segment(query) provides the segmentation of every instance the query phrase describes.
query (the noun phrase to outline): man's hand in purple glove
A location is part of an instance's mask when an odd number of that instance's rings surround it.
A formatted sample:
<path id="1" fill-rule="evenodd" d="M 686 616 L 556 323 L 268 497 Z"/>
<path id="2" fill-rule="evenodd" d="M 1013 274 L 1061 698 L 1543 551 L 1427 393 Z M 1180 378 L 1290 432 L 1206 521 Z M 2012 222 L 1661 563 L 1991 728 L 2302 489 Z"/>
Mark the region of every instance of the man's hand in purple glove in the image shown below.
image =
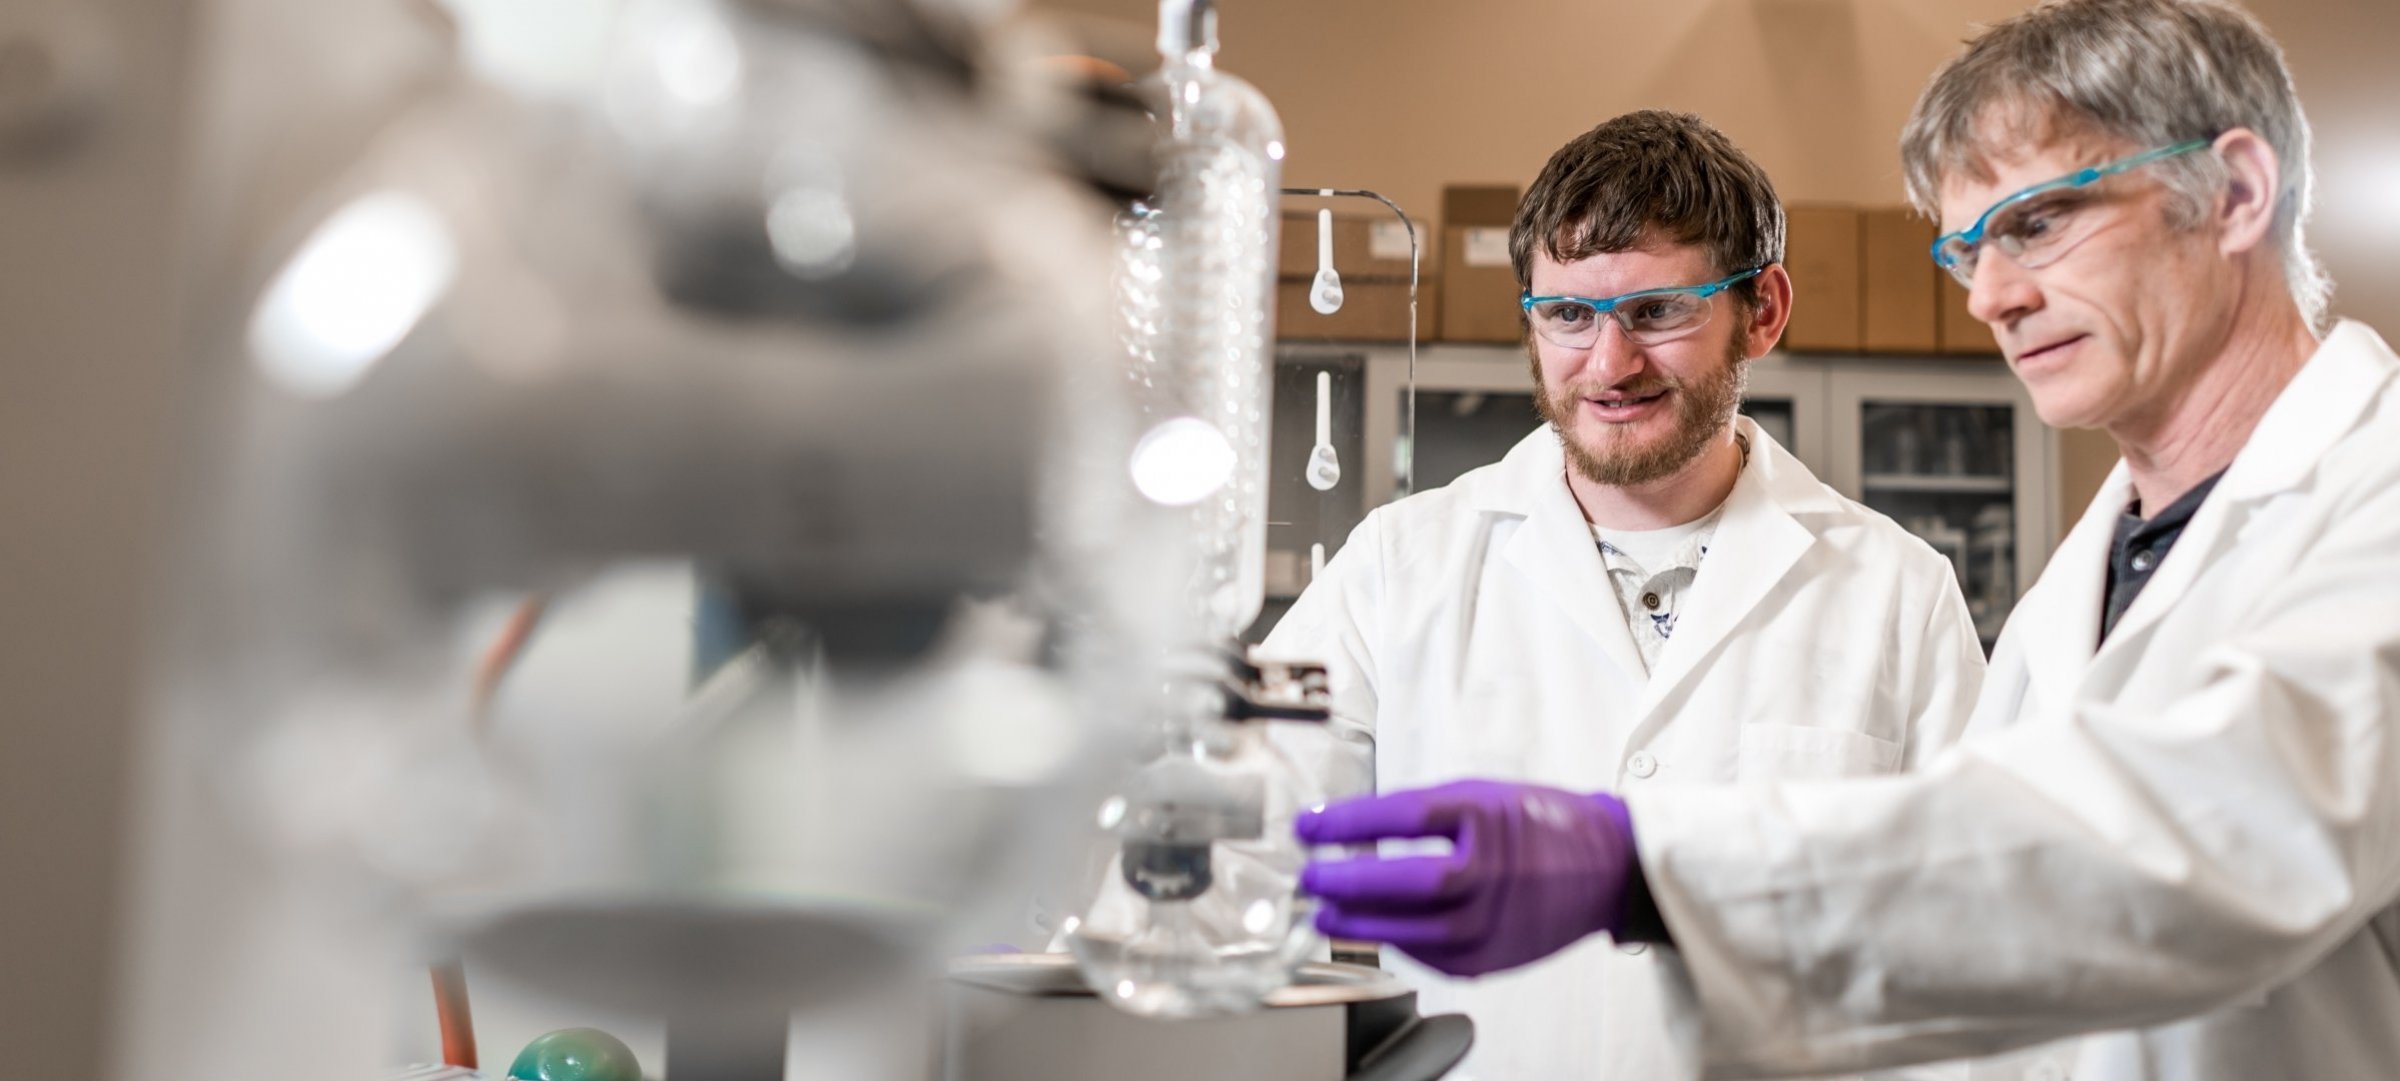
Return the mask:
<path id="1" fill-rule="evenodd" d="M 1315 922 L 1327 936 L 1387 942 L 1435 969 L 1455 975 L 1478 975 L 1531 963 L 1598 931 L 1617 932 L 1635 851 L 1630 819 L 1622 802 L 1606 794 L 1583 795 L 1535 785 L 1477 780 L 1344 801 L 1298 817 L 1295 832 L 1310 844 L 1366 844 L 1393 838 L 1447 837 L 1453 845 L 1449 855 L 1314 861 L 1305 868 L 1300 885 L 1323 902 Z"/>

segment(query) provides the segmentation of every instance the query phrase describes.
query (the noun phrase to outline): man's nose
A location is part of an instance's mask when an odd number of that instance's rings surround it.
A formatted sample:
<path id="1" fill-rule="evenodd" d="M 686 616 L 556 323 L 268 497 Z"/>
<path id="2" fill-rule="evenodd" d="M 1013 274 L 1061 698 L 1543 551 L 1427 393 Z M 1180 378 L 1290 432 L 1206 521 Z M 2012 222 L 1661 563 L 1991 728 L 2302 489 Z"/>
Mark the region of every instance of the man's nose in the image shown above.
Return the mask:
<path id="1" fill-rule="evenodd" d="M 1967 301 L 1968 314 L 1998 331 L 2040 308 L 2042 299 L 2038 285 L 2029 271 L 2004 252 L 1992 247 L 1986 247 L 1978 251 Z"/>
<path id="2" fill-rule="evenodd" d="M 1597 338 L 1591 348 L 1586 375 L 1604 385 L 1615 385 L 1639 373 L 1646 362 L 1644 347 L 1632 341 L 1618 320 L 1610 316 L 1602 316 Z"/>

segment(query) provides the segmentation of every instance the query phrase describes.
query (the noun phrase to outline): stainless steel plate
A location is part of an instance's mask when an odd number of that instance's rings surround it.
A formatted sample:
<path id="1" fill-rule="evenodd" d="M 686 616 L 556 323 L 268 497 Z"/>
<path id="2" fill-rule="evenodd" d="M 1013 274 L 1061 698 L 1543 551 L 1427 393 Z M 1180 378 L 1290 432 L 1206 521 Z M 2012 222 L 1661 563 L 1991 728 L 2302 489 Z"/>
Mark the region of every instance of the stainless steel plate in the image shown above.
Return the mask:
<path id="1" fill-rule="evenodd" d="M 1070 955 L 1058 953 L 985 954 L 953 960 L 949 970 L 952 979 L 988 989 L 1043 996 L 1091 996 L 1094 992 L 1085 984 Z M 1342 1005 L 1408 995 L 1410 989 L 1396 977 L 1379 969 L 1347 963 L 1309 962 L 1299 967 L 1292 984 L 1271 994 L 1265 1002 L 1272 1008 Z"/>

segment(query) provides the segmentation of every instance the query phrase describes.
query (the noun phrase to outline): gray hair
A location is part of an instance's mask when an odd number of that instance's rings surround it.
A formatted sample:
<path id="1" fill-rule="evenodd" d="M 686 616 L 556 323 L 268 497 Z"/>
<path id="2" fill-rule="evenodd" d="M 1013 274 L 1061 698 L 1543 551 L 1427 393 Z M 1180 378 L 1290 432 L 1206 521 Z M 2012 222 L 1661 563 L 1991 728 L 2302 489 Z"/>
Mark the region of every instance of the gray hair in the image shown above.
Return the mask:
<path id="1" fill-rule="evenodd" d="M 1989 181 L 1988 149 L 2005 141 L 2084 131 L 2150 148 L 2246 127 L 2273 148 L 2282 170 L 2272 226 L 2290 293 L 2311 326 L 2323 331 L 2332 284 L 2304 242 L 2303 229 L 2312 201 L 2310 130 L 2279 47 L 2254 18 L 2223 0 L 2052 0 L 1986 29 L 1938 72 L 1919 99 L 1901 137 L 1901 151 L 1910 198 L 1920 211 L 1936 216 L 1942 178 L 1954 174 Z M 2171 213 L 2179 229 L 2196 225 L 2227 179 L 2222 160 L 2211 153 L 2179 155 L 2154 166 L 2178 198 Z"/>

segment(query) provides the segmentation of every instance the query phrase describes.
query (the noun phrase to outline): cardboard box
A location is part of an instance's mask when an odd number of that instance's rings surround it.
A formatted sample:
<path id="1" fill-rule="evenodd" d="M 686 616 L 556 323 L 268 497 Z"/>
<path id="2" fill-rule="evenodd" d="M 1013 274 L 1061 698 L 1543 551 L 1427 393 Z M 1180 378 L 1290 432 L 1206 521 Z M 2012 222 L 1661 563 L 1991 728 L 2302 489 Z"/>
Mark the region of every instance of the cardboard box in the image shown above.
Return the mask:
<path id="1" fill-rule="evenodd" d="M 1524 321 L 1518 303 L 1521 292 L 1509 257 L 1508 234 L 1521 194 L 1514 186 L 1456 185 L 1444 188 L 1443 209 L 1440 336 L 1443 340 L 1515 343 L 1523 341 Z"/>
<path id="2" fill-rule="evenodd" d="M 1932 354 L 1940 351 L 1939 318 L 1939 280 L 1943 276 L 1930 258 L 1930 248 L 1937 234 L 1934 225 L 1907 208 L 1868 208 L 1861 211 L 1862 350 L 1869 352 Z"/>
<path id="3" fill-rule="evenodd" d="M 1968 291 L 1946 272 L 1941 272 L 1939 276 L 1942 303 L 1939 316 L 1941 353 L 1957 355 L 1999 355 L 2001 350 L 1989 326 L 1972 316 L 1967 309 Z"/>
<path id="4" fill-rule="evenodd" d="M 1410 318 L 1407 280 L 1355 280 L 1343 275 L 1344 304 L 1330 316 L 1316 312 L 1308 301 L 1312 278 L 1286 278 L 1278 282 L 1276 296 L 1276 335 L 1281 341 L 1312 341 L 1405 342 L 1409 340 Z M 1439 291 L 1432 279 L 1421 280 L 1418 292 L 1418 340 L 1428 340 L 1431 335 L 1422 324 L 1429 322 L 1438 306 Z"/>
<path id="5" fill-rule="evenodd" d="M 1396 279 L 1405 282 L 1411 273 L 1410 235 L 1407 226 L 1390 213 L 1366 216 L 1335 215 L 1332 220 L 1334 269 L 1346 280 Z M 1315 212 L 1284 212 L 1280 228 L 1278 275 L 1282 278 L 1313 278 L 1318 268 L 1318 224 Z M 1439 267 L 1434 252 L 1435 239 L 1425 222 L 1417 221 L 1416 242 L 1421 254 L 1421 276 L 1431 277 Z"/>
<path id="6" fill-rule="evenodd" d="M 1832 205 L 1797 205 L 1788 207 L 1785 265 L 1794 285 L 1793 310 L 1782 340 L 1783 348 L 1793 351 L 1858 352 L 1862 344 L 1861 233 L 1860 212 L 1856 207 Z"/>
<path id="7" fill-rule="evenodd" d="M 1445 226 L 1509 226 L 1513 221 L 1522 196 L 1521 189 L 1513 185 L 1486 184 L 1482 185 L 1448 185 L 1443 189 L 1442 206 L 1442 221 Z"/>
<path id="8" fill-rule="evenodd" d="M 1521 292 L 1507 254 L 1507 228 L 1503 226 L 1444 227 L 1443 293 L 1439 326 L 1442 341 L 1514 343 L 1522 342 L 1525 326 L 1519 303 Z"/>

